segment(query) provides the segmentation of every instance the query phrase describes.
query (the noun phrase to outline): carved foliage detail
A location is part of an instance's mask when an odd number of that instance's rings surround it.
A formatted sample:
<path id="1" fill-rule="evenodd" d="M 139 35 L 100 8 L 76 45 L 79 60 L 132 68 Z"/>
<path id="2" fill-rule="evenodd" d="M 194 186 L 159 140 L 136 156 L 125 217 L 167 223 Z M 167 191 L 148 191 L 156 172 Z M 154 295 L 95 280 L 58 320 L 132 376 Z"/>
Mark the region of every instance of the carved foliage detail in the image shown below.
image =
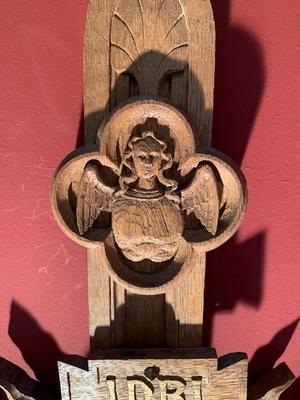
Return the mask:
<path id="1" fill-rule="evenodd" d="M 186 67 L 188 60 L 188 47 L 189 43 L 187 22 L 184 10 L 179 0 L 120 0 L 115 10 L 112 18 L 111 35 L 111 63 L 113 69 L 118 75 L 126 71 L 134 75 L 138 83 L 140 94 L 145 94 L 156 93 L 159 83 L 165 74 L 169 72 L 177 72 L 181 71 Z"/>

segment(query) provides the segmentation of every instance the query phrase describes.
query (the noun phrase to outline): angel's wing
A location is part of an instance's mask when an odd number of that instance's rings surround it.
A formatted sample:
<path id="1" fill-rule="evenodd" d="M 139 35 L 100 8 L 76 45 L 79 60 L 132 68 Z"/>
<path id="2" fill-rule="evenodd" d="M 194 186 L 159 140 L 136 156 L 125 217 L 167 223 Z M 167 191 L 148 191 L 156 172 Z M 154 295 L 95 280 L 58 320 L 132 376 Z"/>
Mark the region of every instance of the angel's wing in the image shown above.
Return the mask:
<path id="1" fill-rule="evenodd" d="M 98 167 L 94 164 L 90 163 L 85 168 L 79 184 L 76 211 L 77 226 L 81 236 L 91 227 L 102 211 L 111 211 L 113 196 L 115 189 L 103 183 L 99 174 Z"/>
<path id="2" fill-rule="evenodd" d="M 197 218 L 210 234 L 215 235 L 216 233 L 218 224 L 220 203 L 218 192 L 218 182 L 212 167 L 206 163 L 201 163 L 198 167 L 194 178 L 189 186 L 185 189 L 181 191 L 181 199 L 182 209 L 187 210 L 187 214 L 194 213 Z"/>

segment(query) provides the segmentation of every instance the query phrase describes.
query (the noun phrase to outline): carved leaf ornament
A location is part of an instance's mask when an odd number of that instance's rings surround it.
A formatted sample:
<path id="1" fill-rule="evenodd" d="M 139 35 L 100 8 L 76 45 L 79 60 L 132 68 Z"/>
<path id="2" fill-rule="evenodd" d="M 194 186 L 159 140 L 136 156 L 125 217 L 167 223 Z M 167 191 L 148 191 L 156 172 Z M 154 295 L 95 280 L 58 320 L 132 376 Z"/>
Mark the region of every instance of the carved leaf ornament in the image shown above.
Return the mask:
<path id="1" fill-rule="evenodd" d="M 186 68 L 188 61 L 188 33 L 186 17 L 182 6 L 179 0 L 121 0 L 117 5 L 112 18 L 111 39 L 111 61 L 112 67 L 118 75 L 126 71 L 132 73 L 138 82 L 140 94 L 146 94 L 157 93 L 157 88 L 163 76 L 170 72 L 178 72 Z"/>

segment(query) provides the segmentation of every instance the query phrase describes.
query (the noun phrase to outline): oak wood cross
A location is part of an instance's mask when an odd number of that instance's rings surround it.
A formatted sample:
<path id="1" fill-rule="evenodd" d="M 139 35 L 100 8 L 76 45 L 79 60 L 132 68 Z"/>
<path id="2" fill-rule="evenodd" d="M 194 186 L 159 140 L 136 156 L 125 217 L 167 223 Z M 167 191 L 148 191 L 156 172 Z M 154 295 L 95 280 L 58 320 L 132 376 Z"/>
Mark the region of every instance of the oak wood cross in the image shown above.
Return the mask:
<path id="1" fill-rule="evenodd" d="M 71 239 L 88 248 L 90 330 L 92 342 L 92 359 L 84 370 L 62 363 L 59 368 L 63 400 L 92 398 L 129 399 L 247 399 L 247 359 L 244 353 L 234 353 L 218 360 L 214 349 L 182 350 L 178 348 L 201 347 L 206 252 L 215 249 L 229 239 L 238 228 L 245 213 L 247 198 L 245 178 L 239 168 L 225 155 L 211 147 L 215 53 L 215 33 L 213 16 L 209 0 L 196 1 L 192 0 L 90 0 L 85 37 L 84 62 L 84 106 L 86 147 L 68 156 L 57 171 L 52 188 L 52 203 L 55 216 L 62 229 Z M 253 400 L 264 397 L 254 388 L 248 397 Z M 282 390 L 292 382 L 291 374 L 281 384 Z M 132 346 L 140 349 L 132 353 L 119 349 Z M 101 349 L 119 348 L 115 355 Z M 158 353 L 148 348 L 161 347 Z"/>

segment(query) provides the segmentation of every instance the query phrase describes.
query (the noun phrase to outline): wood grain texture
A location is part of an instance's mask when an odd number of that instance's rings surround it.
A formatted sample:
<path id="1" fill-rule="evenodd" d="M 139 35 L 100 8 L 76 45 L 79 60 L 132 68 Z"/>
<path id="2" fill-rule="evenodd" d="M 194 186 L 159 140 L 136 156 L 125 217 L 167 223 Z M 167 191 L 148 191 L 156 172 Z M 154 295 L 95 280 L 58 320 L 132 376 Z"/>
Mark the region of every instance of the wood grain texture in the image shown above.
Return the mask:
<path id="1" fill-rule="evenodd" d="M 190 53 L 189 66 L 189 77 L 188 92 L 187 113 L 192 124 L 195 128 L 197 132 L 196 138 L 197 149 L 201 146 L 210 146 L 212 137 L 213 110 L 214 96 L 215 56 L 215 25 L 210 0 L 192 1 L 194 0 L 181 0 L 187 16 L 187 22 L 189 29 L 189 49 Z"/>
<path id="2" fill-rule="evenodd" d="M 168 328 L 172 327 L 177 342 L 184 346 L 201 345 L 205 265 L 205 256 L 201 255 L 195 262 L 195 255 L 215 248 L 226 241 L 235 232 L 244 214 L 247 196 L 243 176 L 233 164 L 214 152 L 195 153 L 198 146 L 210 142 L 210 123 L 203 126 L 197 122 L 196 114 L 205 119 L 207 104 L 212 103 L 214 62 L 214 27 L 211 8 L 208 1 L 182 3 L 178 0 L 130 0 L 130 8 L 126 2 L 92 1 L 89 7 L 85 40 L 85 100 L 86 143 L 94 143 L 97 130 L 99 146 L 98 155 L 94 152 L 77 155 L 64 164 L 57 174 L 53 186 L 52 204 L 57 220 L 68 236 L 89 249 L 88 257 L 91 289 L 89 295 L 92 347 L 113 345 L 117 337 L 118 343 L 129 344 L 121 335 L 132 330 L 133 337 L 138 325 L 133 323 L 135 314 L 134 298 L 136 303 L 143 305 L 146 314 L 157 308 L 164 316 L 164 344 L 169 342 Z M 110 187 L 100 176 L 100 170 L 107 179 L 109 168 L 119 177 Z M 186 117 L 167 102 L 172 102 L 187 113 L 188 119 L 194 122 L 196 130 L 192 129 Z M 147 332 L 155 344 L 157 328 L 152 322 Z M 130 294 L 153 295 L 149 302 Z M 136 101 L 125 101 L 133 95 L 147 95 Z M 205 63 L 197 57 L 197 51 L 202 51 Z M 166 97 L 163 101 L 152 98 L 159 94 Z M 188 18 L 198 27 L 189 27 Z M 154 164 L 153 151 L 159 154 Z M 106 33 L 100 36 L 99 25 Z M 103 74 L 103 65 L 109 72 Z M 183 202 L 180 206 L 180 189 Z M 105 117 L 113 107 L 114 112 Z M 141 162 L 141 152 L 146 155 Z M 179 187 L 178 194 L 171 193 Z M 184 210 L 188 211 L 189 216 L 184 216 Z M 110 300 L 103 300 L 104 293 Z"/>
<path id="3" fill-rule="evenodd" d="M 197 131 L 196 140 L 197 144 L 209 145 L 211 139 L 215 57 L 215 33 L 213 15 L 209 0 L 198 2 L 192 0 L 159 2 L 155 1 L 131 1 L 130 6 L 124 1 L 120 1 L 117 6 L 115 1 L 91 0 L 88 13 L 85 38 L 85 87 L 84 106 L 86 138 L 87 143 L 93 142 L 100 123 L 108 112 L 126 98 L 139 94 L 159 94 L 167 98 L 175 105 L 186 111 Z M 180 341 L 181 345 L 200 345 L 203 316 L 203 301 L 205 266 L 205 256 L 200 255 L 197 268 L 181 288 L 174 289 L 174 293 L 168 293 L 168 304 L 163 296 L 151 299 L 149 305 L 145 310 L 165 304 L 165 327 L 174 326 L 174 337 L 181 337 Z M 126 302 L 126 293 L 123 288 L 111 282 L 111 304 L 105 308 L 104 303 L 101 309 L 96 305 L 98 298 L 94 296 L 95 290 L 90 293 L 91 332 L 97 332 L 96 326 L 101 327 L 103 314 L 107 320 L 113 315 L 107 334 L 115 344 L 124 342 L 122 335 L 126 328 L 125 309 L 128 315 L 134 315 L 134 304 Z M 96 254 L 97 250 L 89 249 L 88 253 L 90 274 L 100 269 L 100 262 Z M 96 280 L 99 286 L 98 291 L 106 293 L 108 274 L 102 269 L 101 280 Z M 158 12 L 161 17 L 158 29 L 152 27 Z M 156 82 L 152 71 L 157 65 Z M 130 49 L 130 56 L 125 55 L 124 49 Z M 175 74 L 166 74 L 171 70 L 176 70 Z M 178 44 L 184 44 L 170 52 Z M 135 74 L 140 66 L 141 74 Z M 160 66 L 162 58 L 168 55 Z M 96 281 L 92 275 L 89 281 Z M 95 335 L 95 343 L 99 342 Z M 113 49 L 109 46 L 114 42 Z M 150 75 L 147 66 L 151 68 Z M 155 328 L 152 337 L 155 338 Z M 163 3 L 163 10 L 159 3 Z M 103 330 L 98 330 L 103 335 Z M 135 62 L 127 58 L 133 58 Z"/>
<path id="4" fill-rule="evenodd" d="M 104 246 L 101 246 L 95 249 L 88 249 L 88 277 L 89 299 L 89 330 L 93 348 L 102 348 L 106 349 L 111 347 L 111 336 L 110 329 L 111 331 L 112 312 L 111 307 L 112 303 L 111 294 L 113 282 L 112 282 L 102 261 L 105 255 Z"/>
<path id="5" fill-rule="evenodd" d="M 204 163 L 197 167 L 196 173 L 192 181 L 188 187 L 181 191 L 182 206 L 183 210 L 186 210 L 188 214 L 194 213 L 196 217 L 210 234 L 211 233 L 214 237 L 217 231 L 219 221 L 220 203 L 220 199 L 218 191 L 218 181 L 213 169 L 208 163 Z"/>
<path id="6" fill-rule="evenodd" d="M 205 253 L 196 251 L 197 268 L 193 268 L 187 279 L 184 280 L 183 284 L 166 293 L 166 336 L 166 342 L 169 347 L 183 347 L 196 346 L 201 344 L 202 336 L 202 319 L 204 307 L 204 297 L 202 291 L 205 285 Z M 181 294 L 188 294 L 188 296 L 184 296 Z"/>
<path id="7" fill-rule="evenodd" d="M 181 286 L 191 273 L 197 260 L 196 256 L 197 254 L 183 238 L 179 244 L 177 254 L 169 261 L 165 263 L 154 263 L 150 260 L 144 260 L 139 263 L 132 264 L 120 256 L 120 252 L 116 245 L 112 234 L 110 234 L 105 241 L 105 256 L 102 260 L 114 281 L 129 292 L 144 295 L 150 295 L 154 296 L 158 294 L 165 294 L 177 286 Z"/>
<path id="8" fill-rule="evenodd" d="M 110 212 L 112 208 L 114 189 L 104 183 L 101 179 L 97 166 L 93 163 L 90 163 L 85 166 L 83 174 L 78 185 L 78 189 L 76 209 L 76 220 L 79 234 L 82 235 L 91 228 L 102 212 Z"/>
<path id="9" fill-rule="evenodd" d="M 117 5 L 112 18 L 111 41 L 111 65 L 113 70 L 119 75 L 125 72 L 133 75 L 137 81 L 140 95 L 150 94 L 154 95 L 158 93 L 162 78 L 170 72 L 179 72 L 185 69 L 188 63 L 188 48 L 189 44 L 188 31 L 184 10 L 179 0 L 169 0 L 165 1 L 155 0 L 150 1 L 144 0 L 121 0 Z"/>
<path id="10" fill-rule="evenodd" d="M 119 359 L 95 352 L 95 359 L 89 361 L 86 370 L 59 362 L 62 400 L 106 399 L 119 400 L 166 399 L 207 400 L 246 400 L 247 374 L 247 360 L 244 354 L 232 354 L 218 359 L 212 349 L 173 351 L 169 349 L 147 353 L 141 346 L 195 346 L 201 343 L 205 265 L 205 252 L 221 244 L 231 236 L 237 228 L 245 210 L 246 196 L 243 179 L 232 165 L 214 152 L 200 153 L 203 148 L 210 145 L 212 122 L 215 37 L 211 6 L 208 0 L 197 2 L 193 0 L 90 0 L 85 39 L 84 75 L 85 79 L 84 105 L 86 144 L 94 144 L 99 134 L 100 151 L 78 155 L 58 172 L 52 196 L 57 219 L 67 234 L 88 248 L 90 331 L 93 349 L 133 345 L 141 348 L 136 351 L 118 351 Z M 155 187 L 151 186 L 141 163 L 133 162 L 139 186 L 127 189 L 144 191 L 144 196 L 136 196 L 137 200 L 128 199 L 126 190 L 112 205 L 116 187 L 108 188 L 97 175 L 98 170 L 89 163 L 96 161 L 118 173 L 117 156 L 105 164 L 103 148 L 111 149 L 112 135 L 105 136 L 105 130 L 98 128 L 111 110 L 125 100 L 136 95 L 161 96 L 186 112 L 195 129 L 196 136 L 183 118 L 169 120 L 167 128 L 176 133 L 173 158 L 166 155 L 165 162 L 180 164 L 183 177 L 194 171 L 194 180 L 183 194 L 183 206 L 181 212 L 177 203 L 172 203 L 170 190 L 167 197 Z M 295 378 L 284 365 L 263 378 L 249 390 L 249 399 L 259 400 L 277 399 Z M 0 392 L 8 400 L 38 398 L 29 383 L 25 393 L 23 379 L 13 379 L 16 386 L 0 378 Z M 141 130 L 134 135 L 128 130 L 135 140 L 119 141 L 118 151 L 122 164 L 128 163 L 128 146 L 132 145 L 133 160 L 146 145 Z M 191 227 L 183 238 L 183 210 L 192 211 L 203 226 L 200 234 Z M 153 124 L 158 124 L 165 114 L 153 114 L 153 103 L 149 102 L 144 124 L 155 140 Z M 104 218 L 100 220 L 101 213 L 113 210 L 113 235 L 118 247 L 112 245 L 112 236 L 109 231 L 110 221 Z M 179 186 L 181 182 L 162 175 L 162 168 L 158 167 L 156 177 L 160 176 L 162 183 Z M 154 206 L 146 196 L 156 189 L 160 196 Z M 114 251 L 117 267 L 113 270 L 108 256 L 110 250 Z M 121 276 L 127 267 L 134 279 L 128 282 Z M 126 113 L 122 120 L 136 123 L 138 119 Z M 136 248 L 125 240 L 129 238 L 136 241 L 142 237 Z M 128 184 L 129 177 L 121 177 L 120 186 Z M 173 278 L 166 281 L 155 280 L 151 274 L 157 277 Z M 145 275 L 142 282 L 133 281 L 138 275 Z M 177 265 L 186 275 L 184 279 L 176 269 Z M 170 260 L 169 268 L 164 268 L 163 263 Z M 122 264 L 122 256 L 126 256 L 128 263 Z M 184 127 L 192 134 L 184 136 Z M 142 142 L 139 149 L 134 147 L 138 141 Z M 47 394 L 42 394 L 43 399 L 51 399 Z M 160 141 L 166 147 L 171 143 Z M 143 199 L 143 207 L 137 203 Z M 182 242 L 185 251 L 180 252 Z M 135 214 L 131 209 L 140 209 Z"/>
<path id="11" fill-rule="evenodd" d="M 103 119 L 109 111 L 110 85 L 109 55 L 110 51 L 110 39 L 109 41 L 111 18 L 116 2 L 115 0 L 90 0 L 88 10 L 85 30 L 84 49 L 84 105 L 85 127 L 85 140 L 88 145 L 95 142 L 97 131 Z"/>
<path id="12" fill-rule="evenodd" d="M 182 114 L 168 104 L 152 99 L 141 99 L 124 103 L 105 120 L 99 131 L 100 153 L 83 153 L 70 159 L 59 171 L 55 178 L 53 186 L 53 208 L 59 224 L 80 243 L 88 247 L 100 245 L 104 240 L 107 258 L 105 262 L 113 279 L 130 291 L 137 292 L 139 286 L 141 294 L 151 294 L 164 293 L 170 289 L 165 286 L 171 280 L 182 286 L 179 276 L 189 263 L 189 258 L 194 246 L 203 251 L 215 248 L 229 239 L 238 227 L 244 214 L 247 200 L 245 181 L 241 172 L 230 160 L 214 150 L 196 154 L 192 129 Z M 108 184 L 109 171 L 115 173 L 115 183 Z M 151 128 L 146 125 L 151 118 Z M 112 218 L 102 218 L 103 214 Z"/>
<path id="13" fill-rule="evenodd" d="M 59 362 L 59 369 L 61 382 L 62 400 L 79 400 L 104 398 L 108 400 L 140 400 L 144 399 L 153 400 L 174 400 L 178 399 L 195 400 L 246 400 L 247 374 L 247 360 L 244 354 L 240 353 L 231 354 L 218 360 L 213 349 L 189 350 L 175 352 L 155 350 L 146 352 L 142 350 L 130 350 L 118 351 L 119 359 L 109 358 L 108 354 L 103 354 L 103 360 L 98 353 L 97 360 L 89 360 L 87 371 Z"/>
<path id="14" fill-rule="evenodd" d="M 116 2 L 115 0 L 90 0 L 89 3 L 85 31 L 84 52 L 84 106 L 85 128 L 85 143 L 90 144 L 95 142 L 98 129 L 102 121 L 107 115 L 109 111 L 109 104 L 111 92 L 110 87 L 110 71 L 109 66 L 110 39 L 109 41 L 111 18 Z M 107 271 L 101 267 L 99 252 L 101 253 L 101 249 L 88 249 L 87 255 L 88 263 L 89 285 L 89 310 L 91 346 L 92 348 L 100 346 L 106 348 L 110 346 L 111 342 L 110 337 L 111 313 L 110 302 L 109 289 L 112 284 Z"/>

